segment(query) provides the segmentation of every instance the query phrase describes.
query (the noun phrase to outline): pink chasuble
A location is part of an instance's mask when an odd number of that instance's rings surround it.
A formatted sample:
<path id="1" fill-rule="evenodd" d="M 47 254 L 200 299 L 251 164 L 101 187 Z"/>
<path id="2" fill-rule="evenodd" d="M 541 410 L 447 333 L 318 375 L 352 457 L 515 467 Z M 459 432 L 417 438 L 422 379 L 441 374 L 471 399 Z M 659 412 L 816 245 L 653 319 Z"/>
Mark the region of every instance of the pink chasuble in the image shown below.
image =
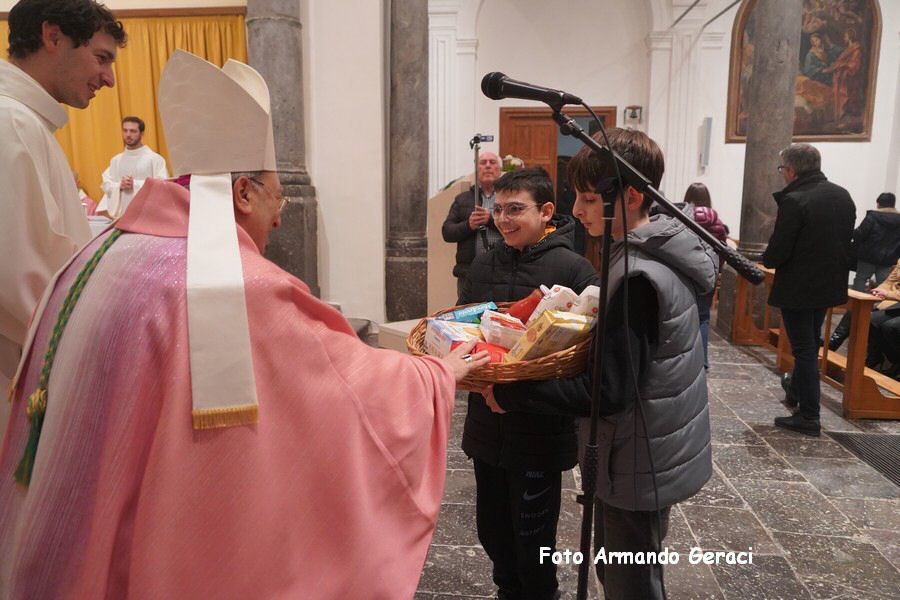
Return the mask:
<path id="1" fill-rule="evenodd" d="M 433 532 L 443 489 L 448 431 L 455 387 L 451 371 L 438 360 L 416 358 L 363 345 L 340 314 L 311 295 L 305 285 L 261 256 L 246 233 L 238 228 L 259 404 L 259 422 L 252 426 L 193 431 L 185 297 L 185 271 L 188 192 L 175 184 L 149 180 L 116 226 L 125 232 L 104 255 L 77 304 L 59 346 L 48 387 L 48 404 L 31 483 L 26 490 L 13 477 L 29 435 L 24 399 L 36 388 L 48 340 L 69 285 L 109 232 L 90 243 L 60 277 L 39 326 L 14 402 L 7 433 L 0 448 L 0 598 L 308 599 L 401 599 L 413 596 Z"/>

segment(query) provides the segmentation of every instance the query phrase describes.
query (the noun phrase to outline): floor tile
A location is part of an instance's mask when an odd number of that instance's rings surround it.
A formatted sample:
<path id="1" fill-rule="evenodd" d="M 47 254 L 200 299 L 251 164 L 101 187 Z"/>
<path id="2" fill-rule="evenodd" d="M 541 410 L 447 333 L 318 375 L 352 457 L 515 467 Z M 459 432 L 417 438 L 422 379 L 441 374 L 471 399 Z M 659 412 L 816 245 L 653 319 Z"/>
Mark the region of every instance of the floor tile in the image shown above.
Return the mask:
<path id="1" fill-rule="evenodd" d="M 900 498 L 900 489 L 867 464 L 855 459 L 850 460 L 790 457 L 786 459 L 826 496 L 833 497 L 868 498 Z"/>
<path id="2" fill-rule="evenodd" d="M 848 452 L 839 444 L 830 440 L 825 436 L 814 438 L 800 434 L 792 434 L 794 435 L 765 437 L 766 442 L 779 454 L 786 457 L 794 456 L 816 458 L 851 458 L 854 456 Z"/>
<path id="3" fill-rule="evenodd" d="M 857 528 L 813 486 L 807 483 L 791 482 L 735 480 L 734 485 L 764 526 L 771 530 L 799 533 L 852 536 L 857 534 Z"/>
<path id="4" fill-rule="evenodd" d="M 893 531 L 889 531 L 874 529 L 866 529 L 863 533 L 881 552 L 894 566 L 900 569 L 900 533 Z"/>
<path id="5" fill-rule="evenodd" d="M 797 577 L 783 556 L 753 556 L 753 564 L 743 565 L 715 565 L 711 567 L 717 581 L 727 600 L 744 600 L 807 599 L 812 597 Z"/>
<path id="6" fill-rule="evenodd" d="M 765 444 L 762 438 L 758 435 L 742 421 L 736 417 L 718 416 L 710 416 L 710 423 L 712 439 L 713 443 L 720 444 L 761 445 Z"/>
<path id="7" fill-rule="evenodd" d="M 441 506 L 433 542 L 434 544 L 464 546 L 479 546 L 476 528 L 475 509 L 474 505 L 458 504 L 445 504 Z"/>
<path id="8" fill-rule="evenodd" d="M 804 577 L 812 577 L 828 582 L 838 583 L 867 593 L 882 594 L 890 598 L 900 597 L 900 573 L 882 555 L 873 545 L 845 538 L 784 533 L 776 532 L 775 537 L 785 550 L 791 563 L 799 574 Z"/>
<path id="9" fill-rule="evenodd" d="M 790 481 L 802 481 L 802 477 L 782 458 L 769 448 L 765 446 L 715 446 L 713 452 L 713 459 L 723 474 L 730 479 L 768 479 Z"/>
<path id="10" fill-rule="evenodd" d="M 683 505 L 696 505 L 738 508 L 744 507 L 744 502 L 738 494 L 718 471 L 715 468 L 710 479 L 698 493 L 681 503 Z"/>
<path id="11" fill-rule="evenodd" d="M 681 507 L 685 517 L 700 546 L 705 550 L 721 550 L 741 552 L 751 551 L 755 554 L 781 554 L 780 550 L 774 543 L 751 510 L 741 509 L 685 505 Z"/>
<path id="12" fill-rule="evenodd" d="M 447 469 L 456 470 L 472 470 L 472 462 L 462 451 L 454 450 L 448 451 Z"/>
<path id="13" fill-rule="evenodd" d="M 830 500 L 857 528 L 873 528 L 900 532 L 900 501 L 896 500 L 876 499 L 856 499 L 834 498 Z"/>
<path id="14" fill-rule="evenodd" d="M 455 470 L 447 471 L 444 496 L 442 502 L 446 504 L 475 504 L 475 482 L 474 473 L 470 470 Z"/>
<path id="15" fill-rule="evenodd" d="M 491 596 L 496 590 L 491 578 L 491 563 L 481 548 L 433 545 L 429 551 L 418 587 L 420 592 L 430 592 L 436 594 L 455 594 L 475 596 Z"/>

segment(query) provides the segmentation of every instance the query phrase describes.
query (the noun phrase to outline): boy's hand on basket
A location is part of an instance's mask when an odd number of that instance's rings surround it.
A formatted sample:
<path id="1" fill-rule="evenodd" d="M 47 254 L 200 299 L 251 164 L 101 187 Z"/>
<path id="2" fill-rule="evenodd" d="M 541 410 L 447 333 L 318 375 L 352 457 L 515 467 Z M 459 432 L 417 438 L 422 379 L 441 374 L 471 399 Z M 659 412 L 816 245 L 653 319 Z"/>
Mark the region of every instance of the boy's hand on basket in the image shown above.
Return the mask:
<path id="1" fill-rule="evenodd" d="M 480 393 L 485 399 L 487 405 L 491 410 L 493 412 L 499 414 L 503 414 L 507 412 L 500 407 L 493 394 L 493 389 L 494 385 L 492 384 L 484 388 Z"/>
<path id="2" fill-rule="evenodd" d="M 455 380 L 458 382 L 464 378 L 474 369 L 480 367 L 489 363 L 490 357 L 488 351 L 481 351 L 474 354 L 470 354 L 471 350 L 475 347 L 477 341 L 473 340 L 460 345 L 442 359 L 449 365 L 454 372 Z"/>

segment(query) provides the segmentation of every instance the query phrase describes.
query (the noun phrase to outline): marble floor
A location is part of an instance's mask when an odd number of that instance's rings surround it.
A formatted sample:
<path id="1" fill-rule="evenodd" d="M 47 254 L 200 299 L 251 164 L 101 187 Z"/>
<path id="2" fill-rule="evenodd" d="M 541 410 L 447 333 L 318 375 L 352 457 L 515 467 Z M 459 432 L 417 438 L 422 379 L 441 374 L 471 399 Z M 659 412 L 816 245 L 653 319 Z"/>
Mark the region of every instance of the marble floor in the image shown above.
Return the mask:
<path id="1" fill-rule="evenodd" d="M 845 420 L 840 415 L 840 399 L 835 389 L 823 384 L 822 437 L 817 439 L 773 428 L 772 418 L 787 414 L 778 401 L 782 394 L 771 356 L 766 351 L 735 347 L 713 335 L 711 340 L 709 382 L 714 468 L 713 477 L 699 494 L 672 509 L 670 531 L 663 544 L 680 553 L 681 561 L 664 572 L 669 599 L 721 598 L 731 600 L 815 598 L 857 600 L 900 597 L 900 489 L 827 436 L 829 431 L 862 431 L 900 434 L 900 422 Z M 495 590 L 490 578 L 490 563 L 476 539 L 474 511 L 475 485 L 470 463 L 459 449 L 465 405 L 461 394 L 457 399 L 448 464 L 446 491 L 437 529 L 420 581 L 415 600 L 451 600 L 461 598 L 494 598 Z M 579 487 L 577 469 L 563 475 L 564 495 L 557 548 L 578 550 L 581 507 L 573 501 Z M 689 549 L 696 547 L 708 551 L 753 551 L 753 565 L 689 564 Z M 577 574 L 574 566 L 560 567 L 562 598 L 575 598 Z M 592 574 L 589 598 L 604 598 Z"/>

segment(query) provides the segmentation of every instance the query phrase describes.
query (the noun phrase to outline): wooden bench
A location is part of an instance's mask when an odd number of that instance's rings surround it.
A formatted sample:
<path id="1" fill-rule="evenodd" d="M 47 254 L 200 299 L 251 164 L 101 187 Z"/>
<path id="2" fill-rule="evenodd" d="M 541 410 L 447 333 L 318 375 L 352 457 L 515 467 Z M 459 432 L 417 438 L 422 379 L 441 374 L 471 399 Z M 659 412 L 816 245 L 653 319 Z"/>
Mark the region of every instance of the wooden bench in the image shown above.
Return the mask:
<path id="1" fill-rule="evenodd" d="M 872 308 L 882 300 L 877 297 L 849 289 L 847 305 L 828 310 L 825 322 L 824 340 L 829 340 L 834 314 L 848 309 L 851 314 L 851 329 L 846 357 L 828 350 L 827 344 L 819 350 L 821 379 L 842 392 L 843 417 L 849 418 L 900 419 L 900 382 L 865 366 L 866 353 Z M 787 336 L 782 326 L 771 327 L 770 307 L 765 305 L 763 329 L 757 326 L 753 318 L 753 286 L 740 277 L 736 286 L 735 313 L 732 332 L 733 342 L 737 345 L 753 345 L 765 347 L 775 352 L 779 372 L 790 372 L 793 367 L 793 361 Z M 761 267 L 766 274 L 765 286 L 770 289 L 774 276 L 774 270 Z"/>

